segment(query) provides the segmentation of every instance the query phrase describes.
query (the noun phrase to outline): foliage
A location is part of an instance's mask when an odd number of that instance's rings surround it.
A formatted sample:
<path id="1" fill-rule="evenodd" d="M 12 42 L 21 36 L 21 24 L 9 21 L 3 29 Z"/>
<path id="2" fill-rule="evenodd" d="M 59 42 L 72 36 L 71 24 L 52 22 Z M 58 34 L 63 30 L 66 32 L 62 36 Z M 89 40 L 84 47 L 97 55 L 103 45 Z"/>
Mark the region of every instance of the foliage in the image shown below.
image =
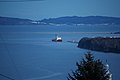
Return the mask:
<path id="1" fill-rule="evenodd" d="M 77 69 L 75 72 L 73 70 L 72 73 L 73 75 L 68 74 L 68 75 L 67 79 L 70 80 L 109 80 L 110 79 L 110 75 L 109 71 L 106 66 L 107 65 L 104 65 L 100 59 L 95 59 L 93 55 L 89 52 L 86 54 L 85 55 L 85 59 L 83 59 L 79 64 L 78 62 L 76 63 Z"/>

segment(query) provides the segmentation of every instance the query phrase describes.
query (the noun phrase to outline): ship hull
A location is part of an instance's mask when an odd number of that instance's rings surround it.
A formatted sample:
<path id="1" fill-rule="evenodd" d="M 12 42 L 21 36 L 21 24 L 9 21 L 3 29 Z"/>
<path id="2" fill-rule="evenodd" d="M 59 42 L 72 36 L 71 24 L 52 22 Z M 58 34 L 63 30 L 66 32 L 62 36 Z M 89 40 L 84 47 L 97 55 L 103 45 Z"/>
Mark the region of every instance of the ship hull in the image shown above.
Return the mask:
<path id="1" fill-rule="evenodd" d="M 56 42 L 62 42 L 62 40 L 56 40 L 54 39 L 51 41 Z"/>

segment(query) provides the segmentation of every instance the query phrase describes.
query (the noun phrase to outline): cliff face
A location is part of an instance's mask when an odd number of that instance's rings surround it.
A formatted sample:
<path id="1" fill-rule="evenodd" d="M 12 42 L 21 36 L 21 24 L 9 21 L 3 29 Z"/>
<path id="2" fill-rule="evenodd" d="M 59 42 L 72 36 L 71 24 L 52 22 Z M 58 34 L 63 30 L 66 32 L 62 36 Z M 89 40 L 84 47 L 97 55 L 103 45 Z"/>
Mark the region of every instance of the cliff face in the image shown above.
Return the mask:
<path id="1" fill-rule="evenodd" d="M 82 48 L 92 50 L 98 51 L 109 52 L 120 53 L 120 38 L 111 38 L 107 37 L 109 38 L 98 37 L 96 38 L 83 38 L 79 41 L 78 46 L 80 48 Z"/>

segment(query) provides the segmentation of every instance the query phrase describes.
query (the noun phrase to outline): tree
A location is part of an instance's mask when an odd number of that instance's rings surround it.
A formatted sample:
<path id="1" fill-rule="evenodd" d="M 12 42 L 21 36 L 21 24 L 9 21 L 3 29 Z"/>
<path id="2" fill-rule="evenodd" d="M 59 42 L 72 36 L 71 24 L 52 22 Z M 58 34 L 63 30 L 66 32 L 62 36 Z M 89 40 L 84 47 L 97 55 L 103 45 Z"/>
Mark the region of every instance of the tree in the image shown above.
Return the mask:
<path id="1" fill-rule="evenodd" d="M 78 63 L 76 63 L 77 69 L 76 71 L 72 71 L 72 73 L 73 75 L 68 74 L 68 75 L 67 79 L 70 80 L 110 80 L 111 76 L 111 75 L 108 69 L 108 65 L 104 65 L 100 59 L 95 59 L 93 55 L 89 52 L 86 54 L 85 55 L 85 60 L 84 57 L 80 63 L 76 62 Z"/>

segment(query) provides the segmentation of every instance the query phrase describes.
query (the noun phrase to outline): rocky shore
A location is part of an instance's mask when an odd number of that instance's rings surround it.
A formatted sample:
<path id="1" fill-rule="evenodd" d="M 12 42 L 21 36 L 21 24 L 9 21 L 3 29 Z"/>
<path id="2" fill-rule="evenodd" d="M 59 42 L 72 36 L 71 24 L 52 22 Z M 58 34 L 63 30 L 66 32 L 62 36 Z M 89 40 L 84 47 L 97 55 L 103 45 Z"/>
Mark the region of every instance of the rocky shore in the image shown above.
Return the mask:
<path id="1" fill-rule="evenodd" d="M 106 52 L 120 53 L 120 38 L 113 38 L 109 37 L 103 38 L 105 37 L 101 37 L 89 38 L 85 37 L 81 39 L 78 44 L 78 47 L 81 48 L 92 50 Z"/>

